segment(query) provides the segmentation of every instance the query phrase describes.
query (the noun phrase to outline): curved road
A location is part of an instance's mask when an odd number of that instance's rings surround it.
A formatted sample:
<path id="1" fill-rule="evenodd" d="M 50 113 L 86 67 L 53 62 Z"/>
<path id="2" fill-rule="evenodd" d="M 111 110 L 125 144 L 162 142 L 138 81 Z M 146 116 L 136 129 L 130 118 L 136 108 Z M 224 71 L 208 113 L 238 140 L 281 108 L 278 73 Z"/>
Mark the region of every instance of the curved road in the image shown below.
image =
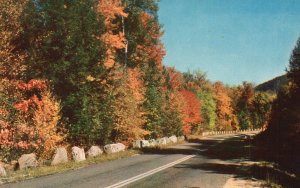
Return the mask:
<path id="1" fill-rule="evenodd" d="M 248 136 L 241 134 L 236 135 L 218 136 L 208 137 L 194 143 L 188 143 L 172 147 L 158 152 L 150 149 L 144 154 L 103 163 L 97 165 L 93 165 L 80 169 L 59 174 L 47 176 L 25 181 L 0 186 L 2 188 L 32 188 L 36 187 L 51 188 L 69 187 L 82 188 L 94 187 L 105 188 L 130 187 L 145 188 L 151 187 L 170 188 L 182 187 L 191 188 L 216 188 L 223 187 L 229 179 L 236 175 L 234 169 L 226 170 L 228 161 L 233 162 L 248 158 L 247 156 L 231 155 L 230 151 L 228 156 L 221 150 L 238 142 L 237 149 L 244 149 L 241 140 Z M 221 166 L 225 164 L 225 171 Z M 247 151 L 243 152 L 247 155 Z"/>

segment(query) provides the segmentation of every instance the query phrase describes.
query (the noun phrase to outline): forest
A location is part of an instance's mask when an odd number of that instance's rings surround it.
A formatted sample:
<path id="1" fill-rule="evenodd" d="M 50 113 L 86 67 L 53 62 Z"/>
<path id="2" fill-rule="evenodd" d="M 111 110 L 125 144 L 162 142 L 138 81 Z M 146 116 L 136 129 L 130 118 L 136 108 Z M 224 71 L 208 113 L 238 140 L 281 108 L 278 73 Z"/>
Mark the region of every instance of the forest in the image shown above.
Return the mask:
<path id="1" fill-rule="evenodd" d="M 258 128 L 267 128 L 267 138 L 280 139 L 280 143 L 286 143 L 287 139 L 295 144 L 299 143 L 300 85 L 300 43 L 298 42 L 291 58 L 288 74 L 289 84 L 279 91 L 277 98 L 276 93 L 256 91 L 253 83 L 245 82 L 238 86 L 230 86 L 220 82 L 213 82 L 208 79 L 205 73 L 200 70 L 188 72 L 179 72 L 176 68 L 163 65 L 163 59 L 166 53 L 162 39 L 164 31 L 158 20 L 158 5 L 156 0 L 145 0 L 141 1 L 127 0 L 0 0 L 0 161 L 10 161 L 25 153 L 35 152 L 42 159 L 49 159 L 58 146 L 78 145 L 85 148 L 96 144 L 100 145 L 117 142 L 121 142 L 128 146 L 136 139 L 145 139 L 174 135 L 198 135 L 205 131 L 224 130 L 238 130 Z"/>

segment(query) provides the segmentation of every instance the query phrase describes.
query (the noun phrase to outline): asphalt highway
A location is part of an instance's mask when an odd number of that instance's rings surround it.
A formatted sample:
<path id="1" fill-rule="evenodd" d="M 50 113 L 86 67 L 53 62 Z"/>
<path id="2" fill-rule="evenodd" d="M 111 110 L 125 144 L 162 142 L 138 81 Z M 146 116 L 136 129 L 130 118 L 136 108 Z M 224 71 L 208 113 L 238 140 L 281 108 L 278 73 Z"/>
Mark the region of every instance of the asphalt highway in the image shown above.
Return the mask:
<path id="1" fill-rule="evenodd" d="M 66 187 L 83 188 L 95 187 L 100 188 L 115 188 L 119 187 L 142 188 L 150 188 L 154 187 L 159 188 L 220 188 L 226 184 L 227 180 L 233 177 L 233 173 L 215 169 L 209 167 L 212 164 L 230 160 L 239 160 L 234 158 L 227 159 L 221 157 L 210 155 L 209 151 L 230 139 L 234 139 L 237 141 L 244 138 L 246 136 L 238 133 L 237 135 L 217 136 L 208 137 L 201 142 L 187 143 L 175 146 L 159 152 L 149 150 L 147 154 L 143 154 L 90 166 L 76 170 L 66 172 L 15 183 L 7 184 L 0 186 L 4 188 L 62 188 Z"/>

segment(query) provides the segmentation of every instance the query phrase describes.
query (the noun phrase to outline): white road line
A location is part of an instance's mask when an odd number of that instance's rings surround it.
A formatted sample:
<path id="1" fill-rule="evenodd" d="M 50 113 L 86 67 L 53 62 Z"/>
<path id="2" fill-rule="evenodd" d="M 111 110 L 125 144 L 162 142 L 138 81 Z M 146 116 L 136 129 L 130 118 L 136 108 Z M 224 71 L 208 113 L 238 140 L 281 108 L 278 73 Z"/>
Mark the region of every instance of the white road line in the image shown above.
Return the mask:
<path id="1" fill-rule="evenodd" d="M 162 166 L 149 171 L 133 177 L 128 179 L 115 184 L 109 186 L 104 188 L 119 188 L 134 182 L 149 176 L 161 171 L 170 167 L 174 166 L 191 158 L 195 156 L 196 155 L 189 155 L 185 157 L 175 161 Z"/>

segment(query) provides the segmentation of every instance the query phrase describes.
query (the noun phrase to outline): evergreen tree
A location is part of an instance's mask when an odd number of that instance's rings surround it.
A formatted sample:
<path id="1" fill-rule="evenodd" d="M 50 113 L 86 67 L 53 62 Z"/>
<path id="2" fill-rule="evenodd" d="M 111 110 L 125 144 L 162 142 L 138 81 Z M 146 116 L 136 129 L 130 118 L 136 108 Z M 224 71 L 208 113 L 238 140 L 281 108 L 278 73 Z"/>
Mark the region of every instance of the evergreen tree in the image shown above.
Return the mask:
<path id="1" fill-rule="evenodd" d="M 100 95 L 102 88 L 99 82 L 105 75 L 103 67 L 99 63 L 103 52 L 102 43 L 96 38 L 103 32 L 102 27 L 102 20 L 95 12 L 96 5 L 94 0 L 76 0 L 72 1 L 60 0 L 41 0 L 37 1 L 31 0 L 26 9 L 23 22 L 24 32 L 23 36 L 24 40 L 24 47 L 27 51 L 29 55 L 27 62 L 28 70 L 27 75 L 28 79 L 35 78 L 50 80 L 54 88 L 54 92 L 62 102 L 62 111 L 64 120 L 69 124 L 70 136 L 71 140 L 83 143 L 92 144 L 99 135 L 99 127 L 106 122 L 101 122 L 102 112 L 102 108 L 106 102 Z M 107 119 L 102 121 L 108 121 Z"/>
<path id="2" fill-rule="evenodd" d="M 162 127 L 163 121 L 162 117 L 163 113 L 162 107 L 163 109 L 163 96 L 161 84 L 161 75 L 155 63 L 156 62 L 151 61 L 149 65 L 144 67 L 146 69 L 145 71 L 145 75 L 144 80 L 146 89 L 145 96 L 145 101 L 143 105 L 144 108 L 146 113 L 146 120 L 145 129 L 151 132 L 150 137 L 154 138 L 156 137 L 163 136 L 162 133 Z"/>
<path id="3" fill-rule="evenodd" d="M 295 91 L 295 96 L 297 95 L 299 98 L 300 90 L 300 38 L 299 38 L 293 51 L 289 62 L 289 67 L 287 75 L 289 79 L 292 83 L 294 88 L 293 89 L 294 93 Z"/>

